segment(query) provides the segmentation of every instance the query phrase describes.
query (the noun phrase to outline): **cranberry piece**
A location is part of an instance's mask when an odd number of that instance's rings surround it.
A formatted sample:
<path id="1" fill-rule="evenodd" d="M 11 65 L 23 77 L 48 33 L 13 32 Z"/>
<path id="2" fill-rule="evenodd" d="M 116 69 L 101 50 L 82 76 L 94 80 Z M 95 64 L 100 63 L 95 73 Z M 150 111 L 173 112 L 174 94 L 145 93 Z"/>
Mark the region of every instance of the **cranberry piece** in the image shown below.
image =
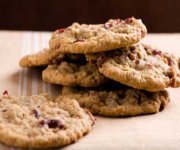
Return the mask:
<path id="1" fill-rule="evenodd" d="M 84 42 L 84 40 L 82 39 L 78 39 L 72 43 L 80 42 Z"/>
<path id="2" fill-rule="evenodd" d="M 48 127 L 51 128 L 57 128 L 57 127 L 61 129 L 64 127 L 61 121 L 60 120 L 50 119 L 52 120 L 48 120 L 47 123 Z"/>
<path id="3" fill-rule="evenodd" d="M 161 55 L 162 52 L 157 50 L 154 50 L 152 51 L 153 55 Z"/>
<path id="4" fill-rule="evenodd" d="M 42 120 L 38 123 L 42 126 L 46 124 L 46 121 L 44 120 Z"/>
<path id="5" fill-rule="evenodd" d="M 33 113 L 35 117 L 38 118 L 39 118 L 40 115 L 37 110 L 33 109 L 32 111 L 32 115 Z"/>
<path id="6" fill-rule="evenodd" d="M 60 29 L 58 31 L 59 33 L 63 33 L 65 30 L 65 28 Z"/>
<path id="7" fill-rule="evenodd" d="M 53 119 L 47 120 L 49 119 L 45 120 L 42 120 L 38 123 L 42 126 L 46 124 L 47 124 L 49 128 L 60 128 L 60 129 L 64 128 L 64 126 L 60 120 Z"/>
<path id="8" fill-rule="evenodd" d="M 173 61 L 169 56 L 167 59 L 168 61 L 168 65 L 171 66 L 175 63 Z"/>
<path id="9" fill-rule="evenodd" d="M 108 29 L 112 27 L 113 25 L 110 23 L 105 23 L 104 26 L 105 29 Z"/>
<path id="10" fill-rule="evenodd" d="M 180 57 L 178 63 L 178 67 L 180 70 Z"/>
<path id="11" fill-rule="evenodd" d="M 129 48 L 132 53 L 135 53 L 136 48 L 133 46 L 132 46 Z"/>
<path id="12" fill-rule="evenodd" d="M 145 37 L 145 33 L 146 32 L 142 31 L 141 32 L 142 37 Z"/>
<path id="13" fill-rule="evenodd" d="M 128 24 L 133 22 L 133 21 L 132 17 L 127 18 L 125 19 L 125 23 L 127 23 Z"/>
<path id="14" fill-rule="evenodd" d="M 6 89 L 3 93 L 3 95 L 9 95 L 7 90 Z"/>
<path id="15" fill-rule="evenodd" d="M 101 67 L 104 62 L 105 62 L 105 57 L 101 56 L 97 59 L 96 63 L 98 67 Z"/>
<path id="16" fill-rule="evenodd" d="M 136 60 L 135 63 L 138 64 L 139 64 L 139 60 Z"/>

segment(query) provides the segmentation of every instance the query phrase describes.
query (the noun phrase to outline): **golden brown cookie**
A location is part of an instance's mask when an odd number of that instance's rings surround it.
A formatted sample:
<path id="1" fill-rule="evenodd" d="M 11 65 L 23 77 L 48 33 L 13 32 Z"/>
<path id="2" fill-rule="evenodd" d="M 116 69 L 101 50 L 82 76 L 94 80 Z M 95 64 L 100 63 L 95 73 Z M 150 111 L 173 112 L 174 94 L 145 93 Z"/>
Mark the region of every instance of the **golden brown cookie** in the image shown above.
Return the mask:
<path id="1" fill-rule="evenodd" d="M 26 148 L 41 148 L 41 149 L 53 147 L 59 147 L 67 145 L 77 141 L 81 137 L 89 132 L 92 128 L 92 124 L 94 123 L 94 119 L 92 115 L 87 111 L 86 111 L 81 108 L 76 100 L 71 99 L 63 97 L 59 97 L 55 99 L 51 97 L 46 94 L 39 94 L 41 95 L 36 95 L 28 97 L 22 96 L 15 97 L 9 96 L 1 96 L 0 99 L 0 141 L 8 145 L 17 147 Z"/>
<path id="2" fill-rule="evenodd" d="M 19 62 L 19 65 L 22 67 L 31 67 L 44 66 L 50 64 L 55 58 L 62 59 L 63 59 L 64 55 L 65 54 L 59 54 L 59 52 L 55 50 L 52 51 L 51 49 L 46 49 L 48 48 L 44 49 L 43 50 L 36 53 L 27 55 L 21 58 Z"/>
<path id="3" fill-rule="evenodd" d="M 121 83 L 135 88 L 142 89 L 149 91 L 159 91 L 164 89 L 168 87 L 173 87 L 175 88 L 180 86 L 180 62 L 179 58 L 167 53 L 165 53 L 157 49 L 147 45 L 142 44 L 138 44 L 107 52 L 103 52 L 94 54 L 86 54 L 87 59 L 98 66 L 100 73 L 104 74 L 107 77 L 117 81 Z"/>
<path id="4" fill-rule="evenodd" d="M 106 51 L 114 49 L 121 47 L 129 46 L 140 41 L 146 34 L 147 30 L 145 26 L 142 22 L 142 21 L 133 17 L 132 18 L 128 18 L 124 20 L 120 19 L 111 19 L 104 24 L 82 24 L 74 23 L 70 26 L 66 28 L 57 30 L 54 32 L 49 42 L 50 49 L 57 50 L 61 53 L 93 53 L 102 51 Z"/>
<path id="5" fill-rule="evenodd" d="M 64 61 L 59 64 L 56 64 L 50 65 L 43 71 L 42 76 L 43 80 L 51 83 L 64 85 L 71 86 L 76 86 L 91 87 L 95 87 L 104 83 L 108 81 L 108 80 L 104 75 L 100 74 L 97 68 L 94 64 L 89 63 L 81 64 L 75 63 L 71 63 Z"/>
<path id="6" fill-rule="evenodd" d="M 129 116 L 144 115 L 149 114 L 156 113 L 164 109 L 164 107 L 168 104 L 169 100 L 168 91 L 150 92 L 136 89 L 132 88 L 122 85 L 112 84 L 114 85 L 107 85 L 102 87 L 92 88 L 70 87 L 64 86 L 62 90 L 62 95 L 63 95 L 67 97 L 76 99 L 82 107 L 87 109 L 93 114 L 102 116 L 119 117 Z"/>

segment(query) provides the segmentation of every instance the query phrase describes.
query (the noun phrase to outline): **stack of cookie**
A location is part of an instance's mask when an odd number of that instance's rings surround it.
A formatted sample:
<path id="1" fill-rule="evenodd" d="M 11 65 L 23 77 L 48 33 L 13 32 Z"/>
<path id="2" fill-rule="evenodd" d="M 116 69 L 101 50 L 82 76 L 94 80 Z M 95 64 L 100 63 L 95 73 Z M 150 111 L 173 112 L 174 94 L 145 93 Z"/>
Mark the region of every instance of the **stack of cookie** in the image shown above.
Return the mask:
<path id="1" fill-rule="evenodd" d="M 77 140 L 90 131 L 94 123 L 94 119 L 91 113 L 97 115 L 114 117 L 131 116 L 154 113 L 161 111 L 169 103 L 169 96 L 165 88 L 171 87 L 175 88 L 180 86 L 180 59 L 174 56 L 147 45 L 138 42 L 147 34 L 146 26 L 140 20 L 133 18 L 128 18 L 124 20 L 118 19 L 110 20 L 104 24 L 91 25 L 74 23 L 67 28 L 56 30 L 53 34 L 49 42 L 50 48 L 45 49 L 37 53 L 25 56 L 21 59 L 19 63 L 21 67 L 29 67 L 48 66 L 41 75 L 44 81 L 56 84 L 63 85 L 62 91 L 59 97 L 55 99 L 45 94 L 41 94 L 37 96 L 23 97 L 10 97 L 7 92 L 1 97 L 0 106 L 0 116 L 1 120 L 0 127 L 1 142 L 18 147 L 26 147 L 43 148 L 64 146 Z"/>
<path id="2" fill-rule="evenodd" d="M 25 67 L 31 67 L 35 66 L 48 65 L 48 67 L 43 71 L 42 76 L 43 80 L 51 83 L 63 85 L 62 94 L 63 96 L 76 99 L 82 107 L 87 109 L 94 114 L 98 115 L 115 117 L 120 116 L 131 116 L 154 113 L 158 112 L 164 108 L 169 101 L 168 91 L 163 90 L 168 87 L 180 87 L 180 65 L 179 58 L 174 57 L 174 56 L 147 45 L 138 43 L 147 33 L 147 30 L 144 24 L 138 19 L 132 17 L 124 20 L 118 19 L 110 20 L 104 24 L 91 25 L 74 23 L 70 26 L 66 28 L 57 30 L 54 32 L 49 42 L 50 48 L 34 54 L 23 57 L 20 61 L 20 66 Z"/>

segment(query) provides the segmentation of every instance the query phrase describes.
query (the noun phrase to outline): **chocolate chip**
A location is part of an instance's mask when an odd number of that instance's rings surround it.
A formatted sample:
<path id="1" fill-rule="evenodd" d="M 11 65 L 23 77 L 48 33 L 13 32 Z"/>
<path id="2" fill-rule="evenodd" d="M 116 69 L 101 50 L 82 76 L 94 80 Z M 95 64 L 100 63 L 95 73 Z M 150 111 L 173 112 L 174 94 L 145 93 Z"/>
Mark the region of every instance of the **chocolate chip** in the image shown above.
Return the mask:
<path id="1" fill-rule="evenodd" d="M 3 95 L 9 95 L 7 90 L 6 89 L 3 93 Z"/>
<path id="2" fill-rule="evenodd" d="M 180 70 L 180 57 L 178 63 L 178 67 Z"/>
<path id="3" fill-rule="evenodd" d="M 37 110 L 33 109 L 31 113 L 37 118 L 39 118 L 40 115 Z"/>

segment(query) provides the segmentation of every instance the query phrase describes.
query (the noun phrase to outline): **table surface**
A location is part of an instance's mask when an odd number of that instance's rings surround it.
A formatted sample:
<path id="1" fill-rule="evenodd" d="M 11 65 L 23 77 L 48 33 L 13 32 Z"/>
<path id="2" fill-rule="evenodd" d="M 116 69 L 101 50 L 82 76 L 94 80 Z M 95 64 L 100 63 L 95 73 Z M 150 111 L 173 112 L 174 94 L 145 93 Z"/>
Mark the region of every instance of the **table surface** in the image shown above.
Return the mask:
<path id="1" fill-rule="evenodd" d="M 115 118 L 97 117 L 97 122 L 92 132 L 74 144 L 67 146 L 62 149 L 71 150 L 69 149 L 78 150 L 82 149 L 91 150 L 91 149 L 98 150 L 102 149 L 107 150 L 113 149 L 134 150 L 138 149 L 149 150 L 155 149 L 162 150 L 180 150 L 180 101 L 179 99 L 180 89 L 173 89 L 169 88 L 168 90 L 170 94 L 171 101 L 164 111 L 157 114 L 151 115 L 133 117 L 123 118 Z M 23 55 L 32 53 L 42 49 L 43 48 L 48 46 L 48 41 L 52 33 L 44 32 L 28 32 L 4 31 L 0 31 L 0 63 L 1 67 L 0 76 L 0 93 L 7 89 L 11 95 L 29 95 L 47 92 L 53 95 L 58 95 L 61 87 L 56 85 L 49 84 L 42 81 L 41 75 L 41 71 L 33 69 L 23 69 L 18 66 L 18 61 Z M 158 47 L 164 51 L 172 53 L 177 56 L 180 56 L 180 34 L 148 34 L 142 42 Z M 8 150 L 12 148 L 7 146 L 0 143 L 0 149 L 6 149 Z"/>

